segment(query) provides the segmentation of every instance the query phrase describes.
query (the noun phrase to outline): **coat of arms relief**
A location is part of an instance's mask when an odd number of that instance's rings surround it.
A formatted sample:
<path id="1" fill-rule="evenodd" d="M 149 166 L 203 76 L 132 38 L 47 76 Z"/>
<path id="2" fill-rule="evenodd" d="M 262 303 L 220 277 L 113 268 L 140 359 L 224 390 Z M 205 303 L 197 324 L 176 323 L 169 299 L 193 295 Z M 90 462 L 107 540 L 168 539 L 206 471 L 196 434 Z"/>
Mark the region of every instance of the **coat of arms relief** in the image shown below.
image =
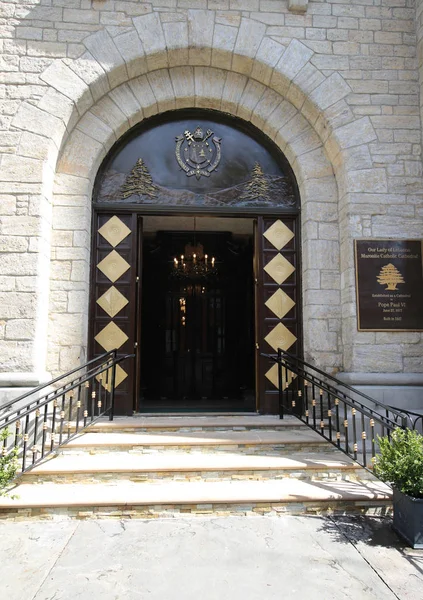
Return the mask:
<path id="1" fill-rule="evenodd" d="M 182 134 L 176 137 L 176 146 L 175 153 L 178 164 L 188 177 L 195 175 L 198 180 L 202 176 L 209 177 L 219 164 L 221 159 L 221 138 L 216 136 L 209 128 L 205 133 L 199 125 L 192 133 L 188 129 Z"/>

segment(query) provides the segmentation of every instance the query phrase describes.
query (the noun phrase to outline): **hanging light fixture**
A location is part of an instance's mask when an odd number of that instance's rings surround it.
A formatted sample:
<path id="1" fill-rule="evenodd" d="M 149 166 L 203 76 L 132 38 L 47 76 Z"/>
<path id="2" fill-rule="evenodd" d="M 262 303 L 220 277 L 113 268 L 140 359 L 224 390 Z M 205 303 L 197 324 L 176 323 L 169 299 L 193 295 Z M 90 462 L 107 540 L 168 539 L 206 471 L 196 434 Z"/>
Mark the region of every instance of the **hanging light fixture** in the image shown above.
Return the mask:
<path id="1" fill-rule="evenodd" d="M 189 243 L 185 245 L 184 253 L 174 257 L 172 273 L 175 277 L 190 279 L 195 279 L 206 278 L 213 275 L 217 272 L 216 258 L 204 252 L 203 244 L 196 242 L 196 217 L 194 217 L 194 244 Z"/>

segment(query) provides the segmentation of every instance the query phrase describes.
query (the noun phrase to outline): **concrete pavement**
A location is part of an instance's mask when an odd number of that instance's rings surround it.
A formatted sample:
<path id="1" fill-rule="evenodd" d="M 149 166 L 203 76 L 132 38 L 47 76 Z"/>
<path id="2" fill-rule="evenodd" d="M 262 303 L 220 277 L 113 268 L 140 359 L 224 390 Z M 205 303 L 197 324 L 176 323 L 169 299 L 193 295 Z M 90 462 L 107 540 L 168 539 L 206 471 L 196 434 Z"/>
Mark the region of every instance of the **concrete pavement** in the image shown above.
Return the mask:
<path id="1" fill-rule="evenodd" d="M 423 600 L 423 551 L 407 549 L 391 530 L 390 520 L 366 517 L 260 517 L 203 518 L 199 517 L 146 520 L 42 521 L 0 522 L 0 599 L 11 600 L 190 600 L 238 599 L 243 600 L 341 600 L 345 599 L 406 600 Z"/>

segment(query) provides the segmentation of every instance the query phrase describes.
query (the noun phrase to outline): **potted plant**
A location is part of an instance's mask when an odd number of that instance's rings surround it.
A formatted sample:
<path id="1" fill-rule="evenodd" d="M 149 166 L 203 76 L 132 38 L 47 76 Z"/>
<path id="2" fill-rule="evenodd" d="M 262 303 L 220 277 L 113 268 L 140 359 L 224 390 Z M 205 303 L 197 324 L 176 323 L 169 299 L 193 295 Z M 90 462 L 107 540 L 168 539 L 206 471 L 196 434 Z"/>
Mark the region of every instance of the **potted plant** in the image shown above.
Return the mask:
<path id="1" fill-rule="evenodd" d="M 423 435 L 414 430 L 397 428 L 392 433 L 390 437 L 379 437 L 380 455 L 376 458 L 375 473 L 380 479 L 393 486 L 393 529 L 414 548 L 423 548 Z"/>

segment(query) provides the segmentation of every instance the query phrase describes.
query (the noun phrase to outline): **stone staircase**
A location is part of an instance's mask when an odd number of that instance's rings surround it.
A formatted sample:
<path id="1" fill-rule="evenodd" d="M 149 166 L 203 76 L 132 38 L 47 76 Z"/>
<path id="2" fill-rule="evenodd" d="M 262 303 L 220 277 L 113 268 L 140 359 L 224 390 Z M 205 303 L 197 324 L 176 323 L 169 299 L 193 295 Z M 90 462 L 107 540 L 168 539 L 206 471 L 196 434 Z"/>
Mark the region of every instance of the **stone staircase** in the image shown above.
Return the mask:
<path id="1" fill-rule="evenodd" d="M 390 489 L 294 417 L 280 420 L 276 417 L 243 414 L 229 415 L 179 415 L 171 416 L 139 416 L 99 421 L 58 450 L 57 454 L 23 475 L 9 496 L 0 498 L 0 518 L 86 518 L 109 517 L 120 518 L 174 516 L 185 514 L 205 515 L 314 514 L 361 512 L 384 514 L 391 509 Z"/>

